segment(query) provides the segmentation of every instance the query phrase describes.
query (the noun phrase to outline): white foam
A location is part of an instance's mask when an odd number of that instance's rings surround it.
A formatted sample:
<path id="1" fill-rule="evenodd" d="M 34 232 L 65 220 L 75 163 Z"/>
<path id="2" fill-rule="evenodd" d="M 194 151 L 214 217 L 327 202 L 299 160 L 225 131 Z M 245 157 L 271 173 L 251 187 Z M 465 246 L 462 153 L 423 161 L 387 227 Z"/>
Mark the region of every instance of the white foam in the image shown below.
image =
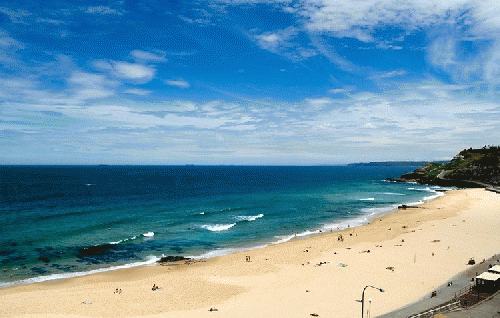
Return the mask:
<path id="1" fill-rule="evenodd" d="M 124 239 L 122 240 L 110 242 L 108 243 L 111 244 L 115 245 L 117 244 L 131 240 L 134 240 L 138 237 L 136 236 L 132 236 L 134 237 Z M 153 233 L 154 236 L 154 232 L 150 232 L 148 233 Z M 147 235 L 142 234 L 145 236 Z M 147 232 L 146 234 L 148 234 Z"/>
<path id="2" fill-rule="evenodd" d="M 271 244 L 278 244 L 283 243 L 289 241 L 295 237 L 295 235 L 288 235 L 286 236 L 275 236 L 275 238 L 279 239 Z"/>
<path id="3" fill-rule="evenodd" d="M 116 270 L 155 264 L 160 258 L 152 255 L 149 255 L 145 261 L 132 263 L 104 268 L 97 269 L 83 272 L 76 272 L 60 274 L 54 274 L 30 278 L 14 282 L 6 283 L 0 283 L 0 288 L 2 288 L 16 285 L 36 283 L 52 280 L 63 279 L 84 276 L 88 275 Z"/>
<path id="4" fill-rule="evenodd" d="M 268 246 L 266 245 L 260 245 L 260 246 L 241 248 L 226 248 L 214 250 L 205 253 L 197 256 L 186 256 L 187 258 L 198 259 L 204 259 L 221 256 L 239 252 L 262 248 Z"/>
<path id="5" fill-rule="evenodd" d="M 202 212 L 198 214 L 203 215 L 206 214 L 204 213 L 206 212 Z"/>
<path id="6" fill-rule="evenodd" d="M 320 229 L 311 231 L 307 230 L 303 232 L 299 233 L 295 233 L 290 235 L 279 236 L 275 236 L 278 240 L 271 243 L 274 244 L 278 244 L 286 242 L 296 237 L 302 237 L 310 235 L 318 234 L 322 232 L 322 230 L 318 230 Z"/>
<path id="7" fill-rule="evenodd" d="M 435 192 L 437 192 L 429 187 L 421 188 L 417 188 L 411 187 L 406 189 L 416 191 L 418 191 Z M 439 189 L 441 187 L 435 187 L 435 189 Z"/>
<path id="8" fill-rule="evenodd" d="M 347 220 L 337 223 L 325 224 L 322 229 L 326 231 L 332 231 L 343 230 L 348 228 L 352 228 L 366 224 L 369 220 L 369 217 L 366 215 L 362 216 L 360 216 L 356 218 Z M 374 216 L 372 215 L 376 214 L 372 212 L 370 216 Z"/>
<path id="9" fill-rule="evenodd" d="M 150 232 L 142 234 L 144 237 L 153 237 L 154 236 L 154 232 Z"/>
<path id="10" fill-rule="evenodd" d="M 206 224 L 199 226 L 202 228 L 212 231 L 216 232 L 228 230 L 229 229 L 235 225 L 237 224 L 235 223 L 231 223 L 233 224 Z"/>
<path id="11" fill-rule="evenodd" d="M 264 214 L 258 214 L 260 215 L 250 216 L 236 216 L 235 219 L 239 221 L 245 221 L 243 220 L 249 221 L 253 221 L 264 216 Z"/>
<path id="12" fill-rule="evenodd" d="M 432 200 L 438 197 L 444 196 L 445 194 L 446 193 L 434 191 L 435 195 L 431 196 L 430 196 L 425 197 L 421 200 L 428 201 Z"/>
<path id="13" fill-rule="evenodd" d="M 382 214 L 382 213 L 391 211 L 397 208 L 399 206 L 396 204 L 392 204 L 394 205 L 389 205 L 381 207 L 364 208 L 360 210 L 363 212 L 371 215 Z M 406 204 L 409 205 L 411 204 Z"/>
<path id="14" fill-rule="evenodd" d="M 374 198 L 362 198 L 358 200 L 362 201 L 373 201 L 376 199 Z"/>
<path id="15" fill-rule="evenodd" d="M 385 195 L 394 195 L 401 196 L 405 196 L 405 194 L 399 193 L 387 192 L 382 193 Z"/>

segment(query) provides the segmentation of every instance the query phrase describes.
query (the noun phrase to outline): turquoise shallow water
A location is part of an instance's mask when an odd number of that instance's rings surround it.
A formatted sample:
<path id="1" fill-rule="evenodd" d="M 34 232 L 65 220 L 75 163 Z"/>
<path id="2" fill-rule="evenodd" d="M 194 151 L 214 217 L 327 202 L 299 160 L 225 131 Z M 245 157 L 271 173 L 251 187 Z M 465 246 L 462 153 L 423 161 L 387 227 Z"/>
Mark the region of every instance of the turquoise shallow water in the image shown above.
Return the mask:
<path id="1" fill-rule="evenodd" d="M 0 286 L 81 275 L 93 272 L 153 263 L 163 255 L 178 255 L 190 257 L 209 257 L 286 241 L 295 235 L 302 236 L 365 223 L 378 214 L 386 213 L 398 205 L 425 201 L 440 195 L 436 187 L 388 182 L 383 179 L 396 177 L 416 167 L 366 167 L 344 166 L 301 167 L 195 166 L 0 166 Z"/>

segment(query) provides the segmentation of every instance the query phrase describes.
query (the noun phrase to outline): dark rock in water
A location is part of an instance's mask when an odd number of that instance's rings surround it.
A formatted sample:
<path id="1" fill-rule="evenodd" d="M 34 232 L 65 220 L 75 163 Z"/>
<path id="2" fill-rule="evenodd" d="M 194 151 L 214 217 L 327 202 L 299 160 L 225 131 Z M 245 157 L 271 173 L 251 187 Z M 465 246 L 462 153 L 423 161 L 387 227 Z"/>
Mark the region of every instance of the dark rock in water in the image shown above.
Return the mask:
<path id="1" fill-rule="evenodd" d="M 161 259 L 156 262 L 160 263 L 175 262 L 179 261 L 188 260 L 190 259 L 182 256 L 164 256 L 166 257 L 161 257 Z"/>
<path id="2" fill-rule="evenodd" d="M 100 255 L 111 254 L 115 248 L 114 245 L 108 244 L 104 244 L 102 245 L 92 246 L 90 247 L 82 248 L 78 250 L 79 253 L 77 257 L 91 256 Z"/>
<path id="3" fill-rule="evenodd" d="M 46 257 L 38 257 L 38 260 L 42 261 L 46 263 L 51 262 L 49 261 L 51 260 Z"/>
<path id="4" fill-rule="evenodd" d="M 26 257 L 22 256 L 13 256 L 2 260 L 1 263 L 4 264 L 12 263 L 26 260 Z"/>
<path id="5" fill-rule="evenodd" d="M 398 206 L 398 209 L 402 209 L 413 208 L 420 208 L 417 206 L 410 206 L 405 204 L 401 204 L 403 205 Z"/>
<path id="6" fill-rule="evenodd" d="M 37 267 L 33 267 L 32 266 L 31 271 L 37 274 L 44 274 L 48 273 L 48 271 L 42 268 Z"/>

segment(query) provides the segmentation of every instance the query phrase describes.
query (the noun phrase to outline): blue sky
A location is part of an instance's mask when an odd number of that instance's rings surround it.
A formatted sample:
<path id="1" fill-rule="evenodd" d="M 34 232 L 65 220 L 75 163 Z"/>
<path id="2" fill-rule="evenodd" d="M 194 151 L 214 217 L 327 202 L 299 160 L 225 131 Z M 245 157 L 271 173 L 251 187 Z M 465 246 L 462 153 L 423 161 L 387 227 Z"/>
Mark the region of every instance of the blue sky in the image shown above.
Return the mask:
<path id="1" fill-rule="evenodd" d="M 499 1 L 433 0 L 251 0 L 169 1 L 155 0 L 133 1 L 7 1 L 0 3 L 0 164 L 243 164 L 302 165 L 394 160 L 447 160 L 464 148 L 500 144 L 500 5 Z"/>

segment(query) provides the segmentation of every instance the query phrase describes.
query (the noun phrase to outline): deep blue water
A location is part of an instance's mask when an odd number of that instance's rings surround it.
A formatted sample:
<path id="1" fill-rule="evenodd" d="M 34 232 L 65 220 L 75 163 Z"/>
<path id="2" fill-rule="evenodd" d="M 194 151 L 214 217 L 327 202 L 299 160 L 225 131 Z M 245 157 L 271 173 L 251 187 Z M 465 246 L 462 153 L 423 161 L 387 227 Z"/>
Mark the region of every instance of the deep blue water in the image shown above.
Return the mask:
<path id="1" fill-rule="evenodd" d="M 91 271 L 153 263 L 163 255 L 178 255 L 196 257 L 207 257 L 290 240 L 294 235 L 301 236 L 365 223 L 380 213 L 385 213 L 399 204 L 423 201 L 438 195 L 433 187 L 382 181 L 411 171 L 416 167 L 370 167 L 336 166 L 303 167 L 233 166 L 0 166 L 0 287 L 16 283 L 34 281 L 79 275 Z"/>

